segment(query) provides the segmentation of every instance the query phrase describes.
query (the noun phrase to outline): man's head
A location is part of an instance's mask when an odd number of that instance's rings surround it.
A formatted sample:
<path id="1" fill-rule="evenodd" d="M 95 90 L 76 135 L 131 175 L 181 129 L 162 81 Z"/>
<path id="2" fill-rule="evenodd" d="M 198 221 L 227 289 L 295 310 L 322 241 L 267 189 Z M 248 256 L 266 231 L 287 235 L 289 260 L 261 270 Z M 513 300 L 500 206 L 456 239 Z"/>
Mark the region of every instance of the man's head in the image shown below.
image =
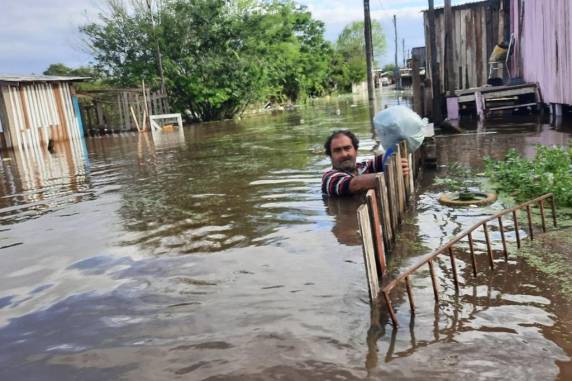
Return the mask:
<path id="1" fill-rule="evenodd" d="M 337 130 L 330 135 L 324 144 L 325 152 L 331 159 L 333 168 L 348 172 L 353 172 L 356 167 L 357 149 L 358 151 L 359 142 L 358 138 L 349 130 Z"/>

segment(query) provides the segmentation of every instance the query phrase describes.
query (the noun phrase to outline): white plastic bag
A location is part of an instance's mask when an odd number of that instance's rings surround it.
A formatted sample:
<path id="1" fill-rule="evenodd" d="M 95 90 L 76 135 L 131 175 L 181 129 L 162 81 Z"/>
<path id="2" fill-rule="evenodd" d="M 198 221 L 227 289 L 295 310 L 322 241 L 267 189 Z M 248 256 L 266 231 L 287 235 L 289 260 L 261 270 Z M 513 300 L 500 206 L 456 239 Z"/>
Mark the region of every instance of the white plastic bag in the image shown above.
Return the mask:
<path id="1" fill-rule="evenodd" d="M 386 152 L 392 149 L 402 140 L 406 141 L 409 152 L 415 152 L 421 145 L 425 137 L 424 127 L 428 124 L 427 119 L 423 119 L 416 113 L 409 108 L 404 106 L 394 106 L 377 113 L 374 117 L 373 121 L 376 134 L 378 141 Z"/>

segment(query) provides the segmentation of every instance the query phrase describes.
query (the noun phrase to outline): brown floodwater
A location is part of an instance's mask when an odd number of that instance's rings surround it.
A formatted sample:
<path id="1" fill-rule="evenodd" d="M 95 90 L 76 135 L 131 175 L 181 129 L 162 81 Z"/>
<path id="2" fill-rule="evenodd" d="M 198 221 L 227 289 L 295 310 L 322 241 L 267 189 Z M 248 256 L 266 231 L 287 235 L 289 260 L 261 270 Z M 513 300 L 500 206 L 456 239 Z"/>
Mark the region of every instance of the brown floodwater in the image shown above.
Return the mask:
<path id="1" fill-rule="evenodd" d="M 403 289 L 394 294 L 400 328 L 393 329 L 384 308 L 370 308 L 355 211 L 360 198 L 323 200 L 320 189 L 321 172 L 329 166 L 321 145 L 332 128 L 351 128 L 361 137 L 361 157 L 369 157 L 372 146 L 368 109 L 362 97 L 345 96 L 316 101 L 292 110 L 249 117 L 242 120 L 187 126 L 182 137 L 174 132 L 158 137 L 138 134 L 89 138 L 84 148 L 57 146 L 54 154 L 27 155 L 5 152 L 0 166 L 0 380 L 266 380 L 457 379 L 572 380 L 572 300 L 552 278 L 514 254 L 506 262 L 499 257 L 494 272 L 489 271 L 483 250 L 477 257 L 480 273 L 473 279 L 466 255 L 458 258 L 461 292 L 455 294 L 446 260 L 439 261 L 442 301 L 436 308 L 427 272 L 417 272 L 413 280 L 418 312 L 412 320 Z M 436 203 L 440 189 L 433 179 L 446 173 L 446 166 L 457 161 L 482 170 L 484 155 L 500 158 L 510 147 L 532 156 L 535 144 L 566 144 L 572 135 L 570 122 L 541 122 L 535 117 L 517 117 L 484 124 L 463 123 L 464 133 L 437 137 L 437 169 L 426 172 L 389 264 L 395 273 L 481 218 L 511 203 L 503 198 L 487 208 L 452 209 Z M 407 101 L 392 93 L 384 93 L 378 106 Z M 498 246 L 498 229 L 491 234 Z"/>

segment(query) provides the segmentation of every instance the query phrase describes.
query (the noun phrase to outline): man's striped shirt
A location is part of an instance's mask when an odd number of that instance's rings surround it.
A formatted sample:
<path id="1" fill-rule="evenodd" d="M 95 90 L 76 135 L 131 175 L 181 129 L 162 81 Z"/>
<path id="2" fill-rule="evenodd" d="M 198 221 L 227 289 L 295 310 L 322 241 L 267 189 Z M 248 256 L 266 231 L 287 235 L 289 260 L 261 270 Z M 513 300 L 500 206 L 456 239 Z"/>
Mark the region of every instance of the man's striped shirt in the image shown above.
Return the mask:
<path id="1" fill-rule="evenodd" d="M 332 168 L 324 173 L 322 179 L 322 193 L 329 196 L 348 196 L 352 194 L 349 188 L 350 180 L 356 175 L 335 169 Z M 370 160 L 356 164 L 357 175 L 380 172 L 383 172 L 383 155 L 380 155 Z"/>

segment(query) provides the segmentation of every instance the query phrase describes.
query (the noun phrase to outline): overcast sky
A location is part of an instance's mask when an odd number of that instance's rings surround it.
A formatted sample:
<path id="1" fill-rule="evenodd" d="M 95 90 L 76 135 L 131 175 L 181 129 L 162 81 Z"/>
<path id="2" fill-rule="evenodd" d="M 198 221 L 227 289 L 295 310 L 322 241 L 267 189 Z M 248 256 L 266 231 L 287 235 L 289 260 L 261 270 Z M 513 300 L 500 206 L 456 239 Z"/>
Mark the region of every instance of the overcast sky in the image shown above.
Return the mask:
<path id="1" fill-rule="evenodd" d="M 104 0 L 0 0 L 0 73 L 9 74 L 40 74 L 52 63 L 63 63 L 71 68 L 90 64 L 91 58 L 82 41 L 82 36 L 78 30 L 79 26 L 96 19 Z M 388 44 L 387 52 L 381 59 L 382 65 L 393 61 L 394 38 L 392 15 L 397 14 L 399 49 L 399 60 L 402 60 L 401 40 L 405 39 L 405 49 L 424 45 L 421 10 L 427 8 L 427 0 L 370 0 L 371 15 L 373 19 L 380 21 L 385 31 Z M 353 21 L 363 19 L 363 0 L 298 0 L 299 3 L 307 5 L 315 17 L 326 23 L 326 39 L 334 41 L 344 26 Z M 453 0 L 453 5 L 466 3 L 466 0 Z M 442 6 L 444 0 L 435 0 L 435 7 Z"/>

